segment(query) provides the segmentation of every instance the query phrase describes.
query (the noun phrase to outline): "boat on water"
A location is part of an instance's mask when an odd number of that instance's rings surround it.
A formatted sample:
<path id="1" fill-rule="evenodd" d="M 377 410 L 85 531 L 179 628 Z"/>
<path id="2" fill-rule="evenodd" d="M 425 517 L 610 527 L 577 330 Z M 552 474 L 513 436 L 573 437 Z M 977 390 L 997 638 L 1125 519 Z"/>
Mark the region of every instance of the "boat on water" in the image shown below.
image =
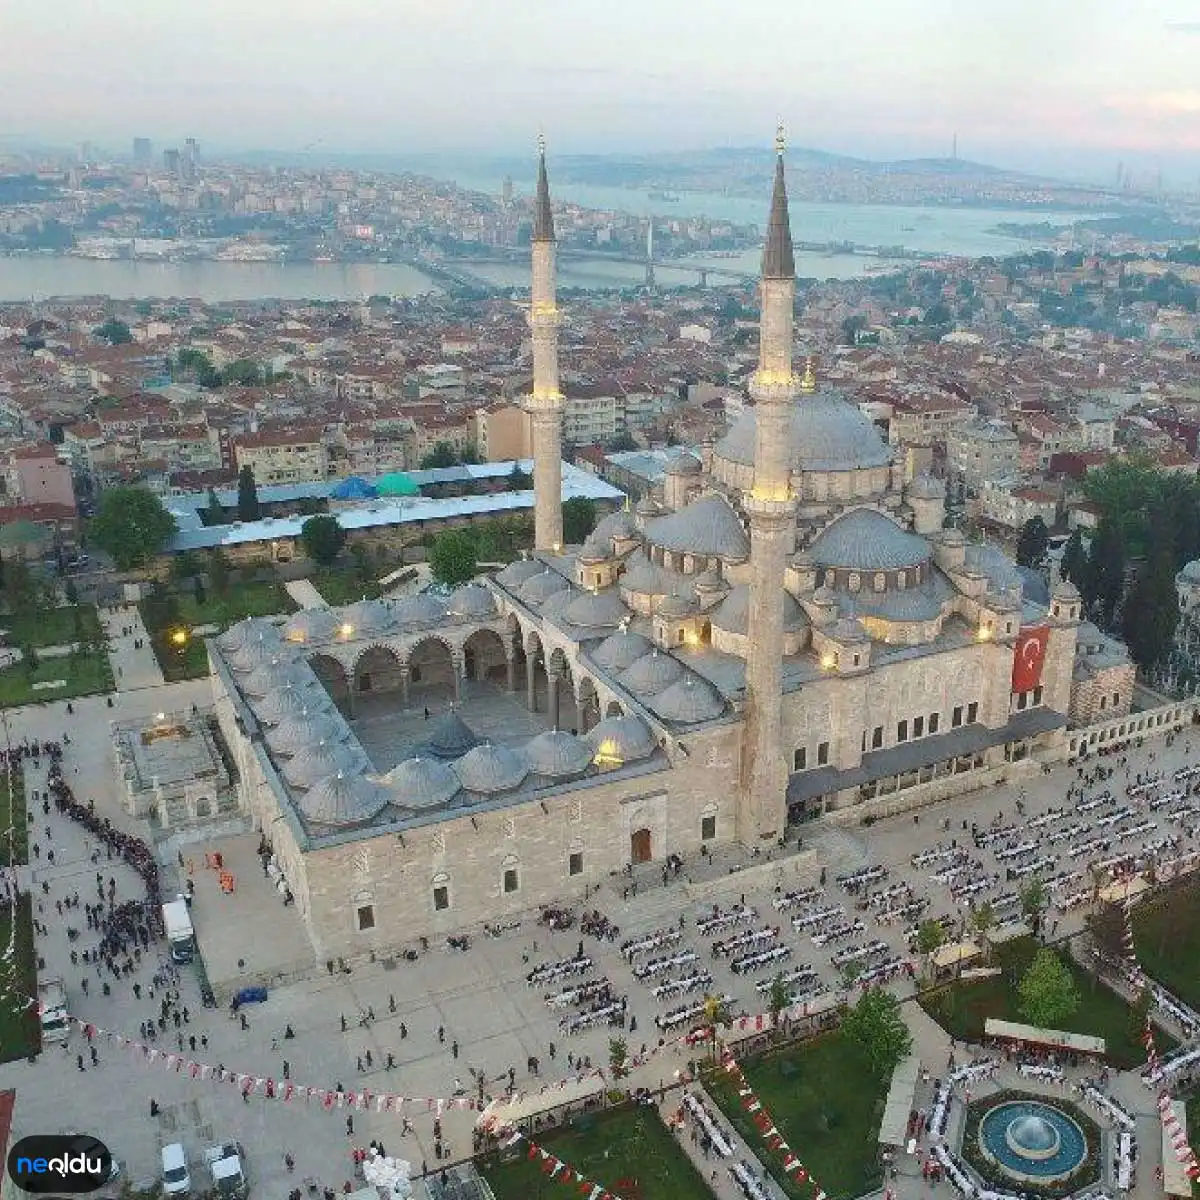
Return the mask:
<path id="1" fill-rule="evenodd" d="M 672 203 L 680 203 L 680 195 L 665 191 L 652 191 L 646 194 L 648 199 L 658 201 Z"/>

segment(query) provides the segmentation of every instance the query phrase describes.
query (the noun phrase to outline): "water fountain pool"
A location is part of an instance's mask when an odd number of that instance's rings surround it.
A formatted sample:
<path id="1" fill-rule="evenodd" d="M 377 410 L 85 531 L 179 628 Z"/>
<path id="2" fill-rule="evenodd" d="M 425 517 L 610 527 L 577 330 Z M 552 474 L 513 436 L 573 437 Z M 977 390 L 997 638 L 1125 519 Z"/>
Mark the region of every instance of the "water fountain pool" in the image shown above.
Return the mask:
<path id="1" fill-rule="evenodd" d="M 1049 1103 L 1029 1100 L 1003 1102 L 986 1113 L 980 1122 L 978 1133 L 980 1148 L 989 1160 L 1016 1180 L 1047 1183 L 1067 1178 L 1083 1163 L 1087 1155 L 1087 1142 L 1083 1131 L 1073 1119 Z"/>

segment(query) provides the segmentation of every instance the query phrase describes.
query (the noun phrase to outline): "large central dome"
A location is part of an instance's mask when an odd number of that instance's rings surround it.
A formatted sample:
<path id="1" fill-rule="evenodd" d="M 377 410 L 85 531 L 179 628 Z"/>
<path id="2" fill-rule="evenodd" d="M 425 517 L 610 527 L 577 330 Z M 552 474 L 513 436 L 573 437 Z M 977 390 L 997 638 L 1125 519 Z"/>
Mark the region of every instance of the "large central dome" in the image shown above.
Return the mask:
<path id="1" fill-rule="evenodd" d="M 826 389 L 815 393 L 799 396 L 792 410 L 791 430 L 792 470 L 798 472 L 843 472 L 890 465 L 893 455 L 869 418 L 839 393 Z M 747 409 L 714 448 L 714 457 L 745 466 L 753 466 L 756 435 L 756 417 L 753 409 Z"/>

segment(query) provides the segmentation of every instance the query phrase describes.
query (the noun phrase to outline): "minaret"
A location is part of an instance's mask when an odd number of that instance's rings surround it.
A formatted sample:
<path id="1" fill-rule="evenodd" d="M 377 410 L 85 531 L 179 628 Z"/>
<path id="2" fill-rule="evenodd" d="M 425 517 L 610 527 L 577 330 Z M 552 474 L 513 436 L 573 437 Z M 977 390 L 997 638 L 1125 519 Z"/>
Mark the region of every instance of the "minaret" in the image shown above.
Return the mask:
<path id="1" fill-rule="evenodd" d="M 559 386 L 557 331 L 560 319 L 556 303 L 555 236 L 546 169 L 544 137 L 538 135 L 538 166 L 532 238 L 532 300 L 529 317 L 532 334 L 533 378 L 531 394 L 525 398 L 524 405 L 531 421 L 535 502 L 535 550 L 557 552 L 562 544 L 561 454 L 563 399 Z"/>
<path id="2" fill-rule="evenodd" d="M 792 369 L 793 321 L 795 270 L 784 169 L 784 134 L 781 126 L 776 137 L 777 158 L 771 206 L 762 266 L 759 365 L 749 388 L 755 401 L 756 429 L 753 488 L 742 500 L 750 523 L 751 567 L 745 718 L 740 768 L 742 840 L 748 843 L 781 835 L 786 823 L 786 787 L 788 771 L 781 742 L 783 627 L 783 585 L 786 563 L 795 543 L 795 503 L 790 484 L 792 458 L 791 417 L 797 386 Z"/>

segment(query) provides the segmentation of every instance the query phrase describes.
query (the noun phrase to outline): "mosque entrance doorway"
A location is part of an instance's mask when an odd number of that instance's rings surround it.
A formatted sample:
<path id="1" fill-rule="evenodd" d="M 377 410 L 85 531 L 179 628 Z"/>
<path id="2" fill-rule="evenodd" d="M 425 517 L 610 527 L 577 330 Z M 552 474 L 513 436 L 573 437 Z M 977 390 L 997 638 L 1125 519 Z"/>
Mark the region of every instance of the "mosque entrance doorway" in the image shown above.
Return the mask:
<path id="1" fill-rule="evenodd" d="M 652 860 L 652 835 L 649 829 L 643 828 L 633 832 L 631 836 L 631 860 L 634 865 L 645 863 Z"/>

